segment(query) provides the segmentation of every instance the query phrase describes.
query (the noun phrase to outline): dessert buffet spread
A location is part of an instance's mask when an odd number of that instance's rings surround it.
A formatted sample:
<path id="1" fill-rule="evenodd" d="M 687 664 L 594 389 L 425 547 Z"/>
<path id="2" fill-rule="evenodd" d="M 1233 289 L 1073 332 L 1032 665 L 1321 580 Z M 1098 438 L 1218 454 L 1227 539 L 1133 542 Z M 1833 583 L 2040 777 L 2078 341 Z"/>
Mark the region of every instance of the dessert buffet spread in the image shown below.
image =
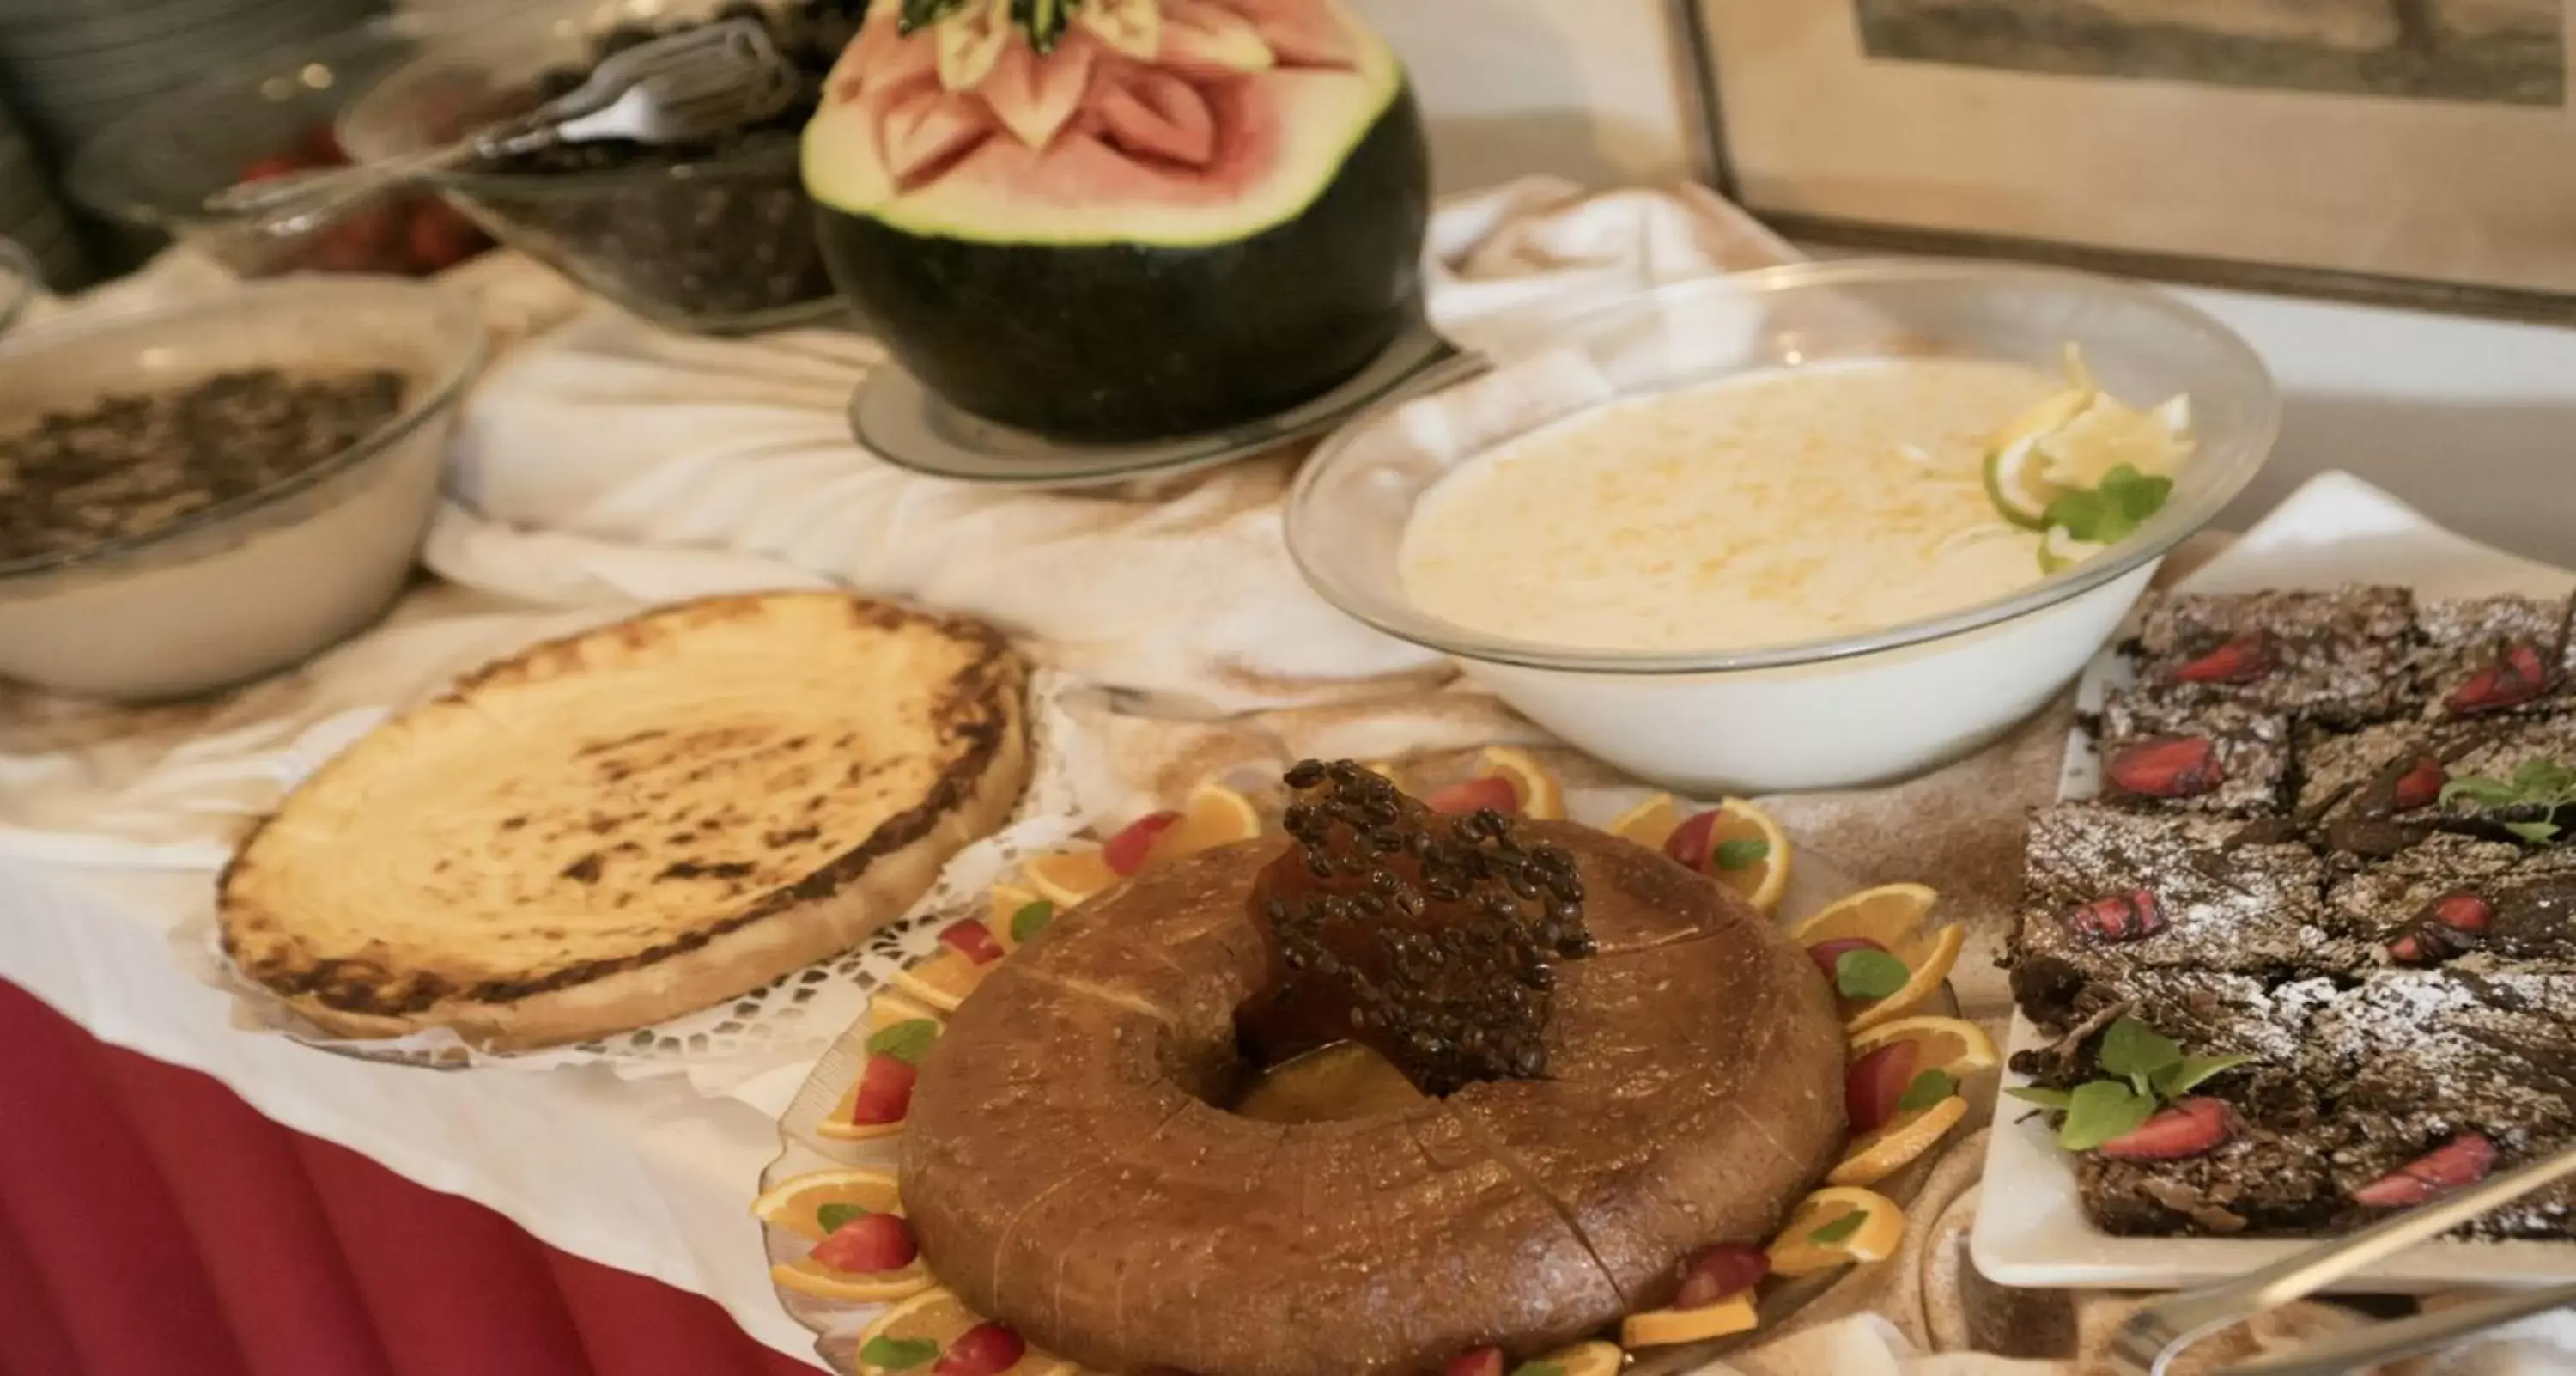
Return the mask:
<path id="1" fill-rule="evenodd" d="M 393 1037 L 437 1026 L 483 1049 L 545 1046 L 618 1034 L 737 997 L 852 946 L 906 912 L 956 851 L 992 831 L 1017 803 L 1029 776 L 1021 661 L 991 629 L 833 593 L 718 598 L 664 609 L 505 659 L 372 733 L 307 780 L 242 846 L 219 886 L 223 946 L 240 970 L 340 1037 Z"/>
<path id="2" fill-rule="evenodd" d="M 1783 932 L 1771 925 L 1792 857 L 1775 824 L 1742 801 L 1690 812 L 1658 794 L 1597 829 L 1566 820 L 1557 780 L 1523 754 L 1494 749 L 1479 776 L 1409 796 L 1392 766 L 1305 762 L 1285 775 L 1271 835 L 1261 805 L 1217 784 L 1088 848 L 1033 858 L 872 1007 L 849 1083 L 812 1132 L 843 1164 L 779 1180 L 754 1209 L 771 1227 L 778 1284 L 828 1332 L 854 1311 L 844 1359 L 861 1371 L 1497 1372 L 1530 1364 L 1609 1373 L 1632 1351 L 1701 1343 L 1751 1330 L 1802 1280 L 1889 1255 L 1905 1227 L 1890 1181 L 1964 1117 L 1963 1080 L 1998 1063 L 1976 1025 L 1931 1012 L 1961 941 L 1956 926 L 1928 927 L 1931 892 L 1907 884 L 1845 896 Z"/>
<path id="3" fill-rule="evenodd" d="M 2077 1178 L 2084 1212 L 2110 1233 L 2251 1236 L 2343 1231 L 2566 1146 L 2576 1118 L 2569 1076 L 2570 920 L 2576 913 L 2576 854 L 2561 846 L 2576 808 L 2576 698 L 2571 698 L 2567 600 L 2518 596 L 2420 600 L 2403 588 L 2350 586 L 2339 591 L 2173 596 L 2153 606 L 2132 649 L 2135 685 L 2112 691 L 2099 722 L 2102 796 L 2044 810 L 2031 819 L 2025 912 L 2010 960 L 2020 1010 L 2054 1043 L 2013 1058 L 2030 1083 L 2011 1091 L 2051 1117 L 2060 1146 L 2084 1154 Z M 2472 1225 L 2483 1238 L 2576 1237 L 2564 1192 L 2538 1195 Z"/>

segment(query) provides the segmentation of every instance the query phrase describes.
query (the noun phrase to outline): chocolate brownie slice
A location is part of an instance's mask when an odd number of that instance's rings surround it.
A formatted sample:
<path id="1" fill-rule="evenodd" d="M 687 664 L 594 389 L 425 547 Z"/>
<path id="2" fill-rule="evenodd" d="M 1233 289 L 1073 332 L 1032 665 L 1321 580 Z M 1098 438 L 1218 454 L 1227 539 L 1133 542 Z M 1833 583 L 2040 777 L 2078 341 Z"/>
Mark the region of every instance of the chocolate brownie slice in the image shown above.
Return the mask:
<path id="1" fill-rule="evenodd" d="M 2357 957 L 2337 948 L 2321 924 L 2324 870 L 2304 845 L 2237 842 L 2240 824 L 2229 819 L 2139 812 L 2093 804 L 2066 804 L 2036 812 L 2027 831 L 2024 909 L 2010 959 L 2017 965 L 2043 960 L 2062 961 L 2090 981 L 2118 985 L 2123 971 L 2162 967 L 2273 976 L 2349 967 Z"/>
<path id="2" fill-rule="evenodd" d="M 2354 585 L 2332 592 L 2270 591 L 2240 595 L 2171 594 L 2151 604 L 2139 636 L 2141 691 L 2182 708 L 2215 699 L 2347 726 L 2396 716 L 2406 702 L 2414 643 L 2414 599 L 2406 588 Z"/>
<path id="3" fill-rule="evenodd" d="M 2569 600 L 2498 596 L 2481 598 L 2428 601 L 2419 604 L 2416 620 L 2422 643 L 2415 656 L 2413 691 L 2423 702 L 2422 715 L 2437 720 L 2469 719 L 2541 710 L 2566 701 L 2570 678 L 2567 647 Z"/>
<path id="4" fill-rule="evenodd" d="M 2509 873 L 2524 859 L 2520 847 L 2453 835 L 2436 835 L 2392 857 L 2366 863 L 2352 873 L 2330 880 L 2325 905 L 2325 924 L 2361 962 L 2353 974 L 2389 964 L 2432 965 L 2480 946 Z"/>
<path id="5" fill-rule="evenodd" d="M 2576 795 L 2576 712 L 2563 711 L 2537 717 L 2487 723 L 2455 754 L 2446 767 L 2447 778 L 2460 786 L 2450 787 L 2438 811 L 2442 824 L 2498 839 L 2540 843 L 2564 839 L 2569 826 L 2576 823 L 2576 805 L 2554 803 L 2554 797 Z M 2537 782 L 2539 787 L 2525 790 L 2517 785 Z"/>
<path id="6" fill-rule="evenodd" d="M 2442 788 L 2450 780 L 2452 763 L 2477 742 L 2476 727 L 2402 719 L 2347 732 L 2304 722 L 2296 736 L 2299 777 L 2293 812 L 2326 848 L 2366 856 L 2390 856 L 2420 841 L 2439 825 Z"/>
<path id="7" fill-rule="evenodd" d="M 2494 1169 L 2505 1169 L 2576 1141 L 2576 1018 L 2576 974 L 2516 969 L 2473 956 L 2440 970 L 2401 970 L 2374 975 L 2332 1000 L 2311 1019 L 2303 1079 L 2323 1103 L 2333 1144 L 2330 1167 L 2348 1227 L 2381 1216 L 2390 1205 L 2371 1201 L 2403 1169 L 2474 1135 L 2494 1148 Z M 2492 1236 L 2567 1236 L 2570 1228 L 2563 1201 L 2547 1200 L 2482 1221 L 2474 1230 Z"/>
<path id="8" fill-rule="evenodd" d="M 2174 704 L 2127 691 L 2109 695 L 2102 717 L 2100 746 L 2104 799 L 2139 806 L 2252 815 L 2280 813 L 2288 801 L 2293 746 L 2290 716 L 2231 702 Z"/>
<path id="9" fill-rule="evenodd" d="M 2313 1233 L 2331 1225 L 2341 1206 L 2320 1111 L 2313 1097 L 2291 1074 L 2268 1070 L 2241 1091 L 2218 1095 L 2230 1108 L 2231 1134 L 2223 1144 L 2199 1155 L 2173 1160 L 2122 1160 L 2090 1152 L 2078 1162 L 2077 1181 L 2082 1206 L 2094 1225 L 2113 1235 L 2213 1235 Z"/>

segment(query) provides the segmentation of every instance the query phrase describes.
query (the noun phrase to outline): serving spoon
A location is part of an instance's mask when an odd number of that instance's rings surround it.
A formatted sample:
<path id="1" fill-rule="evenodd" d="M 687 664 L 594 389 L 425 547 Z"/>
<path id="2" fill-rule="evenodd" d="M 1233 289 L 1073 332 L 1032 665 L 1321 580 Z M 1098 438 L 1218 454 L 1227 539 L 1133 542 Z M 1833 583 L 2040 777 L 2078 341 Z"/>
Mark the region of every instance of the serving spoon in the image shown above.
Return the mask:
<path id="1" fill-rule="evenodd" d="M 278 236 L 303 233 L 388 189 L 474 159 L 501 159 L 560 144 L 616 140 L 663 145 L 709 138 L 774 115 L 796 100 L 802 77 L 776 48 L 764 23 L 740 17 L 657 37 L 603 59 L 578 88 L 520 117 L 436 147 L 371 164 L 308 171 L 234 185 L 207 198 L 207 210 L 220 215 L 272 216 L 264 228 Z"/>

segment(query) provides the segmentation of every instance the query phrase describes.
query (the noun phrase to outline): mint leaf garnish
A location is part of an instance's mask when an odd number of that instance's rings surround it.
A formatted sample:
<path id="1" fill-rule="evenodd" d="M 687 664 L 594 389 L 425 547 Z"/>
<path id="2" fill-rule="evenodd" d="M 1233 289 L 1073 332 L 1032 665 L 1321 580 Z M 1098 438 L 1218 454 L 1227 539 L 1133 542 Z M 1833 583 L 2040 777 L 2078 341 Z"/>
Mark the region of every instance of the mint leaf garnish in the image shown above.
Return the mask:
<path id="1" fill-rule="evenodd" d="M 1519 1365 L 1511 1369 L 1510 1376 L 1564 1376 L 1564 1369 L 1561 1364 L 1550 1361 L 1537 1361 Z"/>
<path id="2" fill-rule="evenodd" d="M 917 1067 L 938 1039 L 941 1029 L 941 1023 L 930 1019 L 911 1019 L 882 1028 L 867 1039 L 865 1049 L 872 1054 L 889 1056 Z"/>
<path id="3" fill-rule="evenodd" d="M 886 1370 L 906 1370 L 920 1365 L 938 1356 L 941 1348 L 937 1342 L 926 1339 L 899 1339 L 880 1336 L 869 1340 L 862 1348 L 859 1355 L 864 1364 Z"/>
<path id="4" fill-rule="evenodd" d="M 1859 1000 L 1878 1000 L 1891 996 L 1903 988 L 1911 978 L 1911 971 L 1903 962 L 1887 952 L 1862 949 L 1844 952 L 1836 959 L 1835 980 L 1837 991 L 1844 997 Z"/>
<path id="5" fill-rule="evenodd" d="M 2147 1121 L 2157 1107 L 2153 1096 L 2137 1093 L 2127 1084 L 2112 1079 L 2087 1082 L 2074 1090 L 2058 1134 L 2059 1145 L 2068 1151 L 2085 1152 L 2132 1132 Z"/>
<path id="6" fill-rule="evenodd" d="M 2470 775 L 2446 781 L 2439 796 L 2440 804 L 2446 809 L 2455 801 L 2464 799 L 2483 808 L 2533 807 L 2550 814 L 2576 805 L 2576 770 L 2556 761 L 2543 759 L 2524 762 L 2509 779 Z M 2565 829 L 2545 816 L 2539 819 L 2504 823 L 2506 829 L 2527 842 L 2542 844 L 2557 840 Z"/>
<path id="7" fill-rule="evenodd" d="M 2211 1055 L 2190 1055 L 2152 1076 L 2155 1094 L 2168 1101 L 2178 1100 L 2207 1080 L 2225 1071 L 2250 1062 L 2254 1057 L 2240 1054 Z"/>
<path id="8" fill-rule="evenodd" d="M 2182 1063 L 2184 1058 L 2179 1046 L 2144 1023 L 2124 1015 L 2105 1031 L 2099 1053 L 2100 1064 L 2107 1073 L 2127 1079 L 2137 1095 L 2153 1100 L 2153 1076 Z"/>
<path id="9" fill-rule="evenodd" d="M 1808 1235 L 1808 1241 L 1820 1245 L 1833 1245 L 1844 1241 L 1856 1234 L 1866 1221 L 1866 1215 L 1856 1210 L 1845 1214 L 1812 1230 Z"/>
<path id="10" fill-rule="evenodd" d="M 2063 1112 L 2071 1107 L 2072 1095 L 2069 1091 L 2030 1086 L 2006 1087 L 2005 1093 L 2018 1099 L 2038 1105 L 2043 1108 Z"/>
<path id="11" fill-rule="evenodd" d="M 1900 1097 L 1897 1106 L 1900 1112 L 1912 1113 L 1932 1108 L 1956 1092 L 1958 1083 L 1955 1078 L 1943 1071 L 1935 1069 L 1922 1072 L 1915 1077 Z"/>
<path id="12" fill-rule="evenodd" d="M 1771 852 L 1770 844 L 1766 840 L 1746 838 L 1722 842 L 1715 849 L 1713 858 L 1716 867 L 1721 870 L 1732 871 L 1749 868 L 1767 859 Z"/>
<path id="13" fill-rule="evenodd" d="M 2062 527 L 2075 539 L 2107 545 L 2123 540 L 2164 507 L 2174 487 L 2171 477 L 2142 474 L 2133 465 L 2121 464 L 2108 471 L 2095 488 L 2066 492 L 2051 502 L 2042 519 L 2045 525 Z"/>
<path id="14" fill-rule="evenodd" d="M 817 1220 L 823 1232 L 827 1235 L 850 1223 L 867 1216 L 870 1211 L 858 1205 L 843 1203 L 821 1205 L 817 1212 Z"/>
<path id="15" fill-rule="evenodd" d="M 1009 931 L 1014 944 L 1024 944 L 1049 926 L 1055 915 L 1055 905 L 1048 900 L 1040 899 L 1026 904 L 1014 912 L 1009 920 Z"/>

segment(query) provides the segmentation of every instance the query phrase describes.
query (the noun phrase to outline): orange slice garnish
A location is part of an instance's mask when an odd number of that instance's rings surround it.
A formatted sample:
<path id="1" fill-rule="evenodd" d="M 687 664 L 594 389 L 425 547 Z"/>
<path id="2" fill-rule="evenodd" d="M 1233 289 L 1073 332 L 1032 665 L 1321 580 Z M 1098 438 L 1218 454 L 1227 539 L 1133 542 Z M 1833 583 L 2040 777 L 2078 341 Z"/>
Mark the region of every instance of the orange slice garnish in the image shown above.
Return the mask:
<path id="1" fill-rule="evenodd" d="M 1900 1041 L 1913 1041 L 1919 1050 L 1914 1062 L 1915 1074 L 1934 1069 L 1958 1079 L 1997 1067 L 2001 1057 L 1989 1034 L 1980 1025 L 1964 1019 L 1940 1016 L 1913 1016 L 1882 1022 L 1850 1038 L 1849 1049 L 1853 1061 L 1879 1048 Z"/>
<path id="2" fill-rule="evenodd" d="M 870 1346 L 881 1341 L 891 1345 L 929 1342 L 942 1352 L 957 1339 L 986 1321 L 950 1291 L 935 1287 L 892 1307 L 862 1331 L 857 1344 L 857 1370 L 861 1376 L 890 1376 L 898 1370 L 926 1373 L 933 1369 L 937 1353 L 899 1368 L 870 1360 Z M 1075 1376 L 1078 1367 L 1030 1345 L 1020 1359 L 999 1376 Z"/>
<path id="3" fill-rule="evenodd" d="M 1773 1275 L 1804 1276 L 1846 1265 L 1886 1260 L 1901 1242 L 1906 1228 L 1903 1212 L 1894 1200 L 1864 1189 L 1838 1186 L 1819 1190 L 1802 1200 L 1768 1250 Z"/>
<path id="4" fill-rule="evenodd" d="M 935 1278 L 918 1256 L 901 1270 L 866 1274 L 837 1271 L 805 1258 L 772 1266 L 770 1270 L 774 1286 L 822 1299 L 854 1303 L 886 1303 L 915 1296 L 935 1286 Z"/>
<path id="5" fill-rule="evenodd" d="M 1258 812 L 1245 794 L 1224 785 L 1207 784 L 1194 789 L 1182 807 L 1180 819 L 1155 837 L 1147 852 L 1145 864 L 1149 866 L 1221 846 L 1257 838 L 1262 832 Z"/>
<path id="6" fill-rule="evenodd" d="M 980 964 L 960 952 L 943 947 L 939 953 L 924 961 L 896 972 L 891 981 L 894 986 L 921 1003 L 941 1013 L 954 1011 L 999 965 L 998 961 Z"/>
<path id="7" fill-rule="evenodd" d="M 1620 1334 L 1621 1345 L 1628 1348 L 1666 1346 L 1698 1342 L 1752 1330 L 1759 1323 L 1758 1314 L 1752 1295 L 1739 1293 L 1705 1306 L 1687 1309 L 1662 1309 L 1630 1314 L 1622 1322 Z"/>
<path id="8" fill-rule="evenodd" d="M 1482 752 L 1480 764 L 1486 776 L 1499 778 L 1509 783 L 1518 802 L 1518 816 L 1534 820 L 1562 820 L 1566 815 L 1561 785 L 1550 770 L 1522 750 L 1506 747 L 1491 747 Z"/>
<path id="9" fill-rule="evenodd" d="M 1791 873 L 1792 847 L 1783 829 L 1765 812 L 1745 799 L 1729 798 L 1721 802 L 1711 833 L 1708 859 L 1701 868 L 1767 915 L 1776 911 L 1785 891 Z"/>
<path id="10" fill-rule="evenodd" d="M 1953 1094 L 1928 1108 L 1904 1114 L 1878 1130 L 1852 1140 L 1845 1155 L 1827 1176 L 1827 1183 L 1836 1186 L 1869 1186 L 1888 1178 L 1938 1144 L 1964 1118 L 1968 1105 L 1962 1096 Z"/>
<path id="11" fill-rule="evenodd" d="M 1842 1000 L 1846 1031 L 1855 1035 L 1896 1020 L 1928 999 L 1941 988 L 1958 959 L 1964 944 L 1964 928 L 1952 923 L 1892 946 L 1891 953 L 1908 967 L 1908 980 L 1895 994 L 1873 1001 Z"/>
<path id="12" fill-rule="evenodd" d="M 1915 936 L 1938 896 L 1934 890 L 1922 884 L 1904 883 L 1886 885 L 1850 894 L 1794 925 L 1788 935 L 1801 946 L 1812 946 L 1827 940 L 1861 939 L 1871 941 L 1892 952 Z"/>
<path id="13" fill-rule="evenodd" d="M 1061 909 L 1069 909 L 1116 885 L 1122 877 L 1109 867 L 1099 847 L 1082 850 L 1061 852 L 1033 857 L 1021 863 L 1020 878 L 1029 888 Z"/>
<path id="14" fill-rule="evenodd" d="M 1606 1342 L 1593 1341 L 1578 1344 L 1549 1353 L 1530 1365 L 1551 1368 L 1559 1376 L 1615 1376 L 1623 1369 L 1625 1354 L 1618 1346 Z M 1527 1371 L 1528 1365 L 1517 1369 Z"/>
<path id="15" fill-rule="evenodd" d="M 752 1214 L 763 1222 L 806 1240 L 820 1240 L 828 1231 L 819 1217 L 826 1206 L 852 1206 L 870 1212 L 901 1213 L 896 1178 L 889 1173 L 848 1167 L 794 1177 L 760 1196 L 752 1206 Z"/>
<path id="16" fill-rule="evenodd" d="M 1656 793 L 1624 812 L 1605 828 L 1611 833 L 1646 848 L 1660 851 L 1683 820 L 1683 815 L 1669 794 Z"/>

